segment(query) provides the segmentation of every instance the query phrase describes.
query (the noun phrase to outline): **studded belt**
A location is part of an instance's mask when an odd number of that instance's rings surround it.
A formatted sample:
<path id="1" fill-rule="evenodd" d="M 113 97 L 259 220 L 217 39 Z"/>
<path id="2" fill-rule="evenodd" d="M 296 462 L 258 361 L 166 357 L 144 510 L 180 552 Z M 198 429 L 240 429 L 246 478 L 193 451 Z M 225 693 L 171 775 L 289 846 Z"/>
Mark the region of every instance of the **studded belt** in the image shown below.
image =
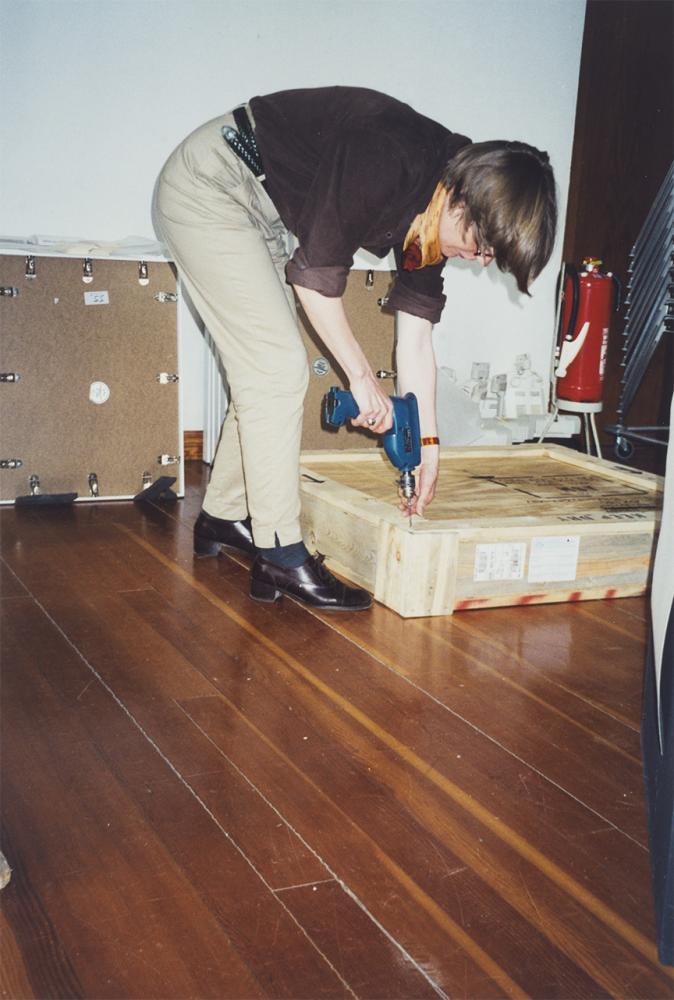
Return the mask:
<path id="1" fill-rule="evenodd" d="M 236 128 L 227 125 L 222 127 L 221 134 L 232 150 L 261 182 L 265 186 L 265 173 L 253 128 L 244 106 L 236 108 L 233 112 Z"/>

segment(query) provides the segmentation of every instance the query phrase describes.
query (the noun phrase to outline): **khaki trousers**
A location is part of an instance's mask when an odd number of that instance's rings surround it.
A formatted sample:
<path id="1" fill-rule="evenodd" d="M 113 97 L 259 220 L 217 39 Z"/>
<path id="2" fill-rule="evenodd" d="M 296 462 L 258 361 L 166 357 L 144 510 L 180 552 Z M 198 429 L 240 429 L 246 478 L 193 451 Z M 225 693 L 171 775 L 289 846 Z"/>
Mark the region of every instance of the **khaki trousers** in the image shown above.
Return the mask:
<path id="1" fill-rule="evenodd" d="M 300 542 L 299 458 L 304 398 L 308 382 L 307 355 L 299 332 L 292 289 L 285 281 L 286 230 L 263 185 L 228 147 L 220 132 L 223 125 L 235 125 L 229 113 L 198 128 L 173 152 L 162 170 L 156 186 L 153 210 L 157 233 L 169 247 L 186 290 L 214 340 L 227 375 L 230 402 L 203 505 L 208 514 L 233 521 L 251 514 L 254 539 L 259 548 Z"/>

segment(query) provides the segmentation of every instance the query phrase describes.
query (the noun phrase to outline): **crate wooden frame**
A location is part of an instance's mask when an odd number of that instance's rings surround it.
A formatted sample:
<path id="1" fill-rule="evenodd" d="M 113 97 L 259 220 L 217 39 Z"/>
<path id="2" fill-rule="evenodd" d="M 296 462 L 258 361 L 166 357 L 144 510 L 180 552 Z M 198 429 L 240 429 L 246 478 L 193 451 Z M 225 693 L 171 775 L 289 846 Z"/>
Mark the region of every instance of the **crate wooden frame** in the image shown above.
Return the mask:
<path id="1" fill-rule="evenodd" d="M 390 483 L 395 475 L 380 449 L 302 453 L 302 514 L 304 535 L 310 546 L 324 553 L 331 569 L 374 593 L 375 599 L 406 617 L 445 615 L 465 609 L 635 596 L 647 591 L 662 499 L 663 478 L 553 445 L 531 445 L 512 447 L 474 447 L 441 449 L 441 467 L 477 458 L 486 471 L 492 463 L 551 460 L 560 477 L 582 474 L 606 484 L 606 492 L 624 490 L 624 503 L 618 494 L 616 509 L 608 510 L 585 499 L 575 506 L 567 498 L 556 513 L 490 513 L 438 520 L 414 517 L 411 524 L 390 500 L 379 499 L 358 488 L 358 468 L 369 475 L 375 470 Z M 576 579 L 533 586 L 527 579 L 475 580 L 476 545 L 525 542 L 528 565 L 532 539 L 570 538 L 574 543 L 579 538 Z M 350 485 L 329 475 L 345 477 L 348 462 Z"/>

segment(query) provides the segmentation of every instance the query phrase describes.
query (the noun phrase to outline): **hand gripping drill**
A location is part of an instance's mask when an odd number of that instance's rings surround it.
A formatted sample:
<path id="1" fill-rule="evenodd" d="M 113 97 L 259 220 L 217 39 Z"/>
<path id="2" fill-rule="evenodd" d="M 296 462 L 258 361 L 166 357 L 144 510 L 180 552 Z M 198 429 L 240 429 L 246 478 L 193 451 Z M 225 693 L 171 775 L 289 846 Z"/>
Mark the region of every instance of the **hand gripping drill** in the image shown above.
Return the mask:
<path id="1" fill-rule="evenodd" d="M 399 486 L 402 494 L 409 504 L 415 494 L 415 484 L 414 471 L 421 463 L 421 439 L 417 399 L 413 393 L 408 393 L 403 397 L 390 396 L 393 407 L 393 423 L 391 428 L 383 434 L 383 445 L 387 456 L 395 468 L 400 471 Z M 339 427 L 345 424 L 347 420 L 357 417 L 360 411 L 351 392 L 332 386 L 323 399 L 323 417 L 326 424 L 332 427 Z"/>

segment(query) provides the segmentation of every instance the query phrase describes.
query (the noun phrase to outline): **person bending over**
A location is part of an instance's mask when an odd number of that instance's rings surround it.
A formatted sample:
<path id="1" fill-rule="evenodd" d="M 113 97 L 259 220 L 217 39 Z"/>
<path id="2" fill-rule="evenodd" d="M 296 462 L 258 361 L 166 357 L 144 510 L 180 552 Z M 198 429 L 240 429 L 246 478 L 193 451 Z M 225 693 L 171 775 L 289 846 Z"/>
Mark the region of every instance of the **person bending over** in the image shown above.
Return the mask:
<path id="1" fill-rule="evenodd" d="M 303 544 L 300 527 L 299 455 L 308 364 L 296 317 L 295 293 L 319 337 L 345 373 L 361 414 L 353 423 L 381 434 L 391 426 L 391 408 L 348 322 L 342 299 L 355 251 L 361 247 L 382 257 L 394 250 L 398 272 L 387 303 L 397 312 L 396 366 L 400 393 L 414 392 L 418 399 L 422 436 L 436 441 L 423 447 L 416 494 L 407 512 L 423 514 L 434 497 L 439 464 L 435 404 L 436 370 L 431 334 L 444 306 L 442 270 L 448 258 L 459 257 L 511 272 L 523 294 L 550 258 L 556 229 L 555 182 L 547 154 L 523 142 L 501 140 L 473 143 L 389 96 L 364 88 L 334 87 L 285 91 L 252 98 L 250 102 L 199 127 L 180 144 L 163 167 L 156 186 L 153 211 L 157 233 L 170 250 L 185 288 L 218 348 L 229 384 L 229 407 L 193 538 L 197 556 L 215 555 L 223 545 L 255 556 L 251 571 L 251 597 L 270 602 L 285 594 L 322 609 L 359 610 L 371 606 L 370 594 L 339 582 Z M 288 231 L 299 245 L 288 259 Z"/>

